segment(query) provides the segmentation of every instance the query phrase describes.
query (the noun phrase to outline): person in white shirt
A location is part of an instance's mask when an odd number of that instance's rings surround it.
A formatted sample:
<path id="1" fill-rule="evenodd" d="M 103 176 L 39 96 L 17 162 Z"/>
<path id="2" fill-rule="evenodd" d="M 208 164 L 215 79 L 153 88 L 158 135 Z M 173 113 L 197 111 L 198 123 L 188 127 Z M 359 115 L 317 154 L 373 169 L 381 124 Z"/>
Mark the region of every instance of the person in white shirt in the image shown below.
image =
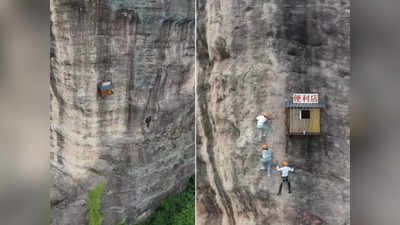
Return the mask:
<path id="1" fill-rule="evenodd" d="M 267 128 L 266 123 L 270 118 L 270 113 L 264 113 L 264 115 L 260 115 L 256 117 L 257 123 L 256 127 L 260 130 L 260 140 L 262 140 L 262 138 L 267 136 Z"/>
<path id="2" fill-rule="evenodd" d="M 277 167 L 277 171 L 280 171 L 282 173 L 281 176 L 282 180 L 280 185 L 278 195 L 282 194 L 281 193 L 282 187 L 284 182 L 286 182 L 288 185 L 288 193 L 291 193 L 291 186 L 288 178 L 289 172 L 294 172 L 294 169 L 289 167 L 287 162 L 283 162 L 283 166 L 281 169 L 278 165 Z"/>
<path id="3" fill-rule="evenodd" d="M 271 174 L 272 159 L 272 152 L 269 148 L 267 144 L 264 144 L 262 147 L 262 157 L 260 161 L 261 161 L 261 170 L 265 170 L 265 163 L 267 166 L 267 176 L 270 176 Z"/>

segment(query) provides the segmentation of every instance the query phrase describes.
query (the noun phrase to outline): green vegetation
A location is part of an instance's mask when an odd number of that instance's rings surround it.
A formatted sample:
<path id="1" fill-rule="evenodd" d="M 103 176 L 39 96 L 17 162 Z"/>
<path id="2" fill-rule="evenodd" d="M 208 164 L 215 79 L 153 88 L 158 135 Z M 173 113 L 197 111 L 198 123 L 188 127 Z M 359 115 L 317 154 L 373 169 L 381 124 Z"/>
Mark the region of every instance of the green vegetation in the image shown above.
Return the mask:
<path id="1" fill-rule="evenodd" d="M 161 203 L 161 207 L 157 211 L 154 216 L 154 217 L 146 221 L 136 224 L 137 225 L 195 225 L 195 178 L 191 177 L 188 185 L 184 192 L 176 195 L 171 195 Z"/>
<path id="2" fill-rule="evenodd" d="M 105 188 L 105 184 L 101 183 L 93 190 L 89 193 L 89 225 L 102 225 L 102 220 L 103 222 L 104 217 L 101 213 L 101 206 L 102 196 Z"/>
<path id="3" fill-rule="evenodd" d="M 191 177 L 188 185 L 186 189 L 181 193 L 168 196 L 165 200 L 161 202 L 161 206 L 156 212 L 154 216 L 150 219 L 146 221 L 136 224 L 137 225 L 195 225 L 195 178 Z M 101 202 L 105 187 L 105 183 L 100 183 L 95 189 L 90 192 L 89 197 L 89 225 L 102 225 L 103 219 L 104 217 L 101 213 Z M 124 223 L 120 223 L 117 225 L 129 225 Z"/>

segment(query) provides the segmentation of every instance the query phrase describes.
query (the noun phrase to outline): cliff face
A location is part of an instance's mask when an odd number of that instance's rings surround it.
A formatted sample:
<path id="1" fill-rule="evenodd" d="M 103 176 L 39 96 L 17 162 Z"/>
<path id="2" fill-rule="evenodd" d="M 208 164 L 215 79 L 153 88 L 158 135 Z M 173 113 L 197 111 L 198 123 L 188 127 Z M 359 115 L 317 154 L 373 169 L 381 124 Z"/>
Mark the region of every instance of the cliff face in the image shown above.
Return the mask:
<path id="1" fill-rule="evenodd" d="M 235 1 L 221 0 L 217 1 L 197 0 L 197 95 L 196 99 L 197 141 L 197 224 L 248 225 L 252 224 L 291 225 L 328 224 L 337 225 L 350 224 L 350 177 L 349 112 L 350 62 L 350 0 L 310 0 Z M 284 104 L 284 100 L 291 100 L 292 93 L 319 93 L 326 106 L 321 115 L 321 136 L 305 137 L 288 137 Z M 265 171 L 260 171 L 260 149 L 263 142 L 258 141 L 255 117 L 264 112 L 271 112 L 273 118 L 270 122 L 271 131 L 266 141 L 274 152 L 273 172 L 271 177 L 267 177 Z M 277 196 L 280 179 L 275 167 L 285 160 L 295 169 L 295 173 L 290 177 L 293 191 L 291 195 L 287 194 L 286 185 L 281 196 Z"/>
<path id="2" fill-rule="evenodd" d="M 114 225 L 124 220 L 131 224 L 152 214 L 159 205 L 160 201 L 170 193 L 182 190 L 190 177 L 194 173 L 194 3 L 189 0 L 153 1 L 139 0 L 51 0 L 51 64 L 50 95 L 51 149 L 50 158 L 53 183 L 51 190 L 51 225 L 70 225 L 87 224 L 88 204 L 88 193 L 100 183 L 106 183 L 101 212 L 105 215 L 104 225 Z M 114 84 L 114 94 L 103 99 L 97 94 L 97 85 L 104 80 L 111 80 Z"/>

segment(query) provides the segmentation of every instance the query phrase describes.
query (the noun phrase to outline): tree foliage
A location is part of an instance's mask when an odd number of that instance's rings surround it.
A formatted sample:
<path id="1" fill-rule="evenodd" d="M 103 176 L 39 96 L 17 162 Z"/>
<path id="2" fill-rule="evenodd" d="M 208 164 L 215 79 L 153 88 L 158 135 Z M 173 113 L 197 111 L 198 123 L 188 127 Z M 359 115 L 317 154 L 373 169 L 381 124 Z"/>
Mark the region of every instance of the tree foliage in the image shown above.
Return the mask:
<path id="1" fill-rule="evenodd" d="M 135 225 L 195 225 L 195 181 L 194 177 L 191 177 L 188 185 L 184 192 L 175 195 L 171 195 L 161 203 L 161 207 L 157 211 L 153 217 L 147 221 L 142 222 Z"/>

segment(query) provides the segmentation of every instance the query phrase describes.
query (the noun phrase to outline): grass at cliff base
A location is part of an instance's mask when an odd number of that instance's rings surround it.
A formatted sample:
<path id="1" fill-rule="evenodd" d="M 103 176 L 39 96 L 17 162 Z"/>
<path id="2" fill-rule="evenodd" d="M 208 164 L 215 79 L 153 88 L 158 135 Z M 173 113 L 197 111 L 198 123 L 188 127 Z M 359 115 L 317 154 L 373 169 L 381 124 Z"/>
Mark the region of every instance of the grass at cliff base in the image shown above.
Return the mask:
<path id="1" fill-rule="evenodd" d="M 104 192 L 105 184 L 101 183 L 93 190 L 89 193 L 89 225 L 102 225 L 102 224 L 104 217 L 101 213 L 101 204 L 102 196 Z"/>

